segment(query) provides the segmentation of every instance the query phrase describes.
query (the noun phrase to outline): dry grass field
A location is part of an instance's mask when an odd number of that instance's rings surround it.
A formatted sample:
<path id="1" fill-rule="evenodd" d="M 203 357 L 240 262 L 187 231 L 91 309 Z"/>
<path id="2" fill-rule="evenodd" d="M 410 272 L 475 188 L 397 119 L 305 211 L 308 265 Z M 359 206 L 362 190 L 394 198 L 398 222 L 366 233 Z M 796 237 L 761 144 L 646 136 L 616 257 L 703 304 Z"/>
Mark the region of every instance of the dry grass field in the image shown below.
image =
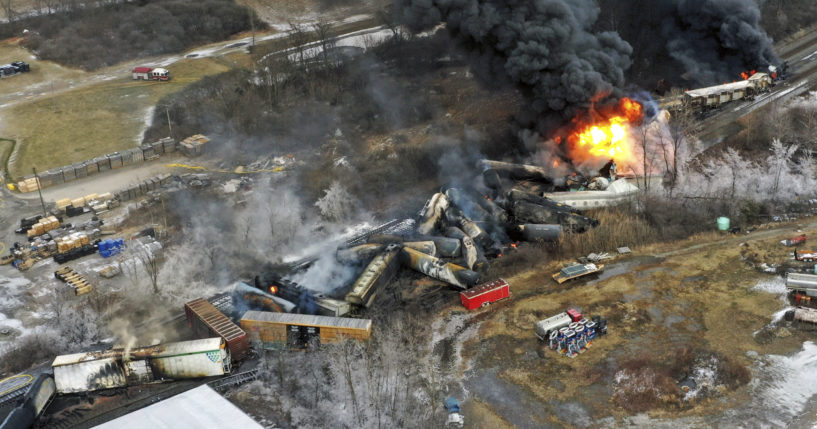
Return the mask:
<path id="1" fill-rule="evenodd" d="M 610 415 L 611 403 L 614 416 L 624 417 L 632 410 L 649 410 L 653 416 L 697 416 L 717 413 L 745 400 L 750 391 L 746 385 L 730 387 L 691 402 L 680 400 L 676 377 L 685 362 L 679 357 L 686 348 L 692 357 L 717 356 L 722 365 L 720 370 L 736 378 L 745 377 L 751 364 L 746 353 L 779 354 L 796 350 L 811 336 L 806 332 L 765 329 L 773 314 L 785 306 L 779 296 L 753 288 L 760 282 L 772 280 L 774 276 L 754 270 L 744 259 L 748 252 L 760 252 L 768 262 L 788 260 L 791 249 L 778 244 L 780 240 L 792 236 L 798 228 L 809 235 L 817 232 L 817 225 L 807 220 L 777 231 L 758 231 L 748 235 L 725 235 L 711 233 L 680 242 L 633 246 L 634 253 L 605 262 L 609 268 L 600 276 L 557 285 L 549 276 L 561 267 L 561 262 L 550 261 L 505 277 L 512 286 L 512 299 L 478 316 L 483 321 L 475 338 L 465 343 L 462 357 L 472 360 L 472 368 L 497 368 L 497 384 L 517 386 L 539 404 L 580 403 L 594 416 Z M 609 320 L 609 334 L 597 340 L 587 352 L 571 360 L 547 349 L 532 333 L 535 322 L 563 311 L 569 307 L 577 307 L 586 315 L 601 315 Z M 645 404 L 637 403 L 641 398 L 617 397 L 612 394 L 616 371 L 622 367 L 669 375 L 660 399 L 644 398 Z M 480 393 L 471 391 L 476 400 L 466 411 L 472 418 L 502 420 L 509 416 L 485 402 Z M 455 306 L 448 310 L 456 314 L 463 310 Z M 670 249 L 676 250 L 664 257 L 661 252 Z M 549 423 L 564 424 L 568 422 L 556 420 Z M 540 358 L 525 358 L 539 353 Z"/>
<path id="2" fill-rule="evenodd" d="M 27 174 L 33 165 L 42 170 L 90 158 L 102 154 L 132 147 L 140 142 L 148 110 L 163 96 L 180 89 L 204 76 L 228 70 L 228 66 L 218 59 L 182 59 L 171 66 L 172 80 L 168 82 L 151 82 L 133 81 L 128 72 L 112 79 L 41 97 L 29 102 L 17 103 L 2 110 L 3 126 L 0 136 L 18 140 L 20 147 L 18 158 L 11 168 L 10 174 L 15 178 Z"/>

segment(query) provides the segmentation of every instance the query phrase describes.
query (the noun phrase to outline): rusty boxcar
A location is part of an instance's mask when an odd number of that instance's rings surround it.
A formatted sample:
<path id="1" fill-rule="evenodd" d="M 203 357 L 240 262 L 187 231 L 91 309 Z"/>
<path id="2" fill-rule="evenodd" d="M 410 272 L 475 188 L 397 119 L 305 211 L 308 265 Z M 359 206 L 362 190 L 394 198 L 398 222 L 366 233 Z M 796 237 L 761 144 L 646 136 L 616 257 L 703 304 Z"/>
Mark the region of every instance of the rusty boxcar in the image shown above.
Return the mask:
<path id="1" fill-rule="evenodd" d="M 233 361 L 239 361 L 245 357 L 249 351 L 249 342 L 246 333 L 207 300 L 200 298 L 184 304 L 185 312 L 189 327 L 194 331 L 197 337 L 201 338 L 220 337 L 224 339 L 229 349 Z"/>
<path id="2" fill-rule="evenodd" d="M 339 342 L 344 339 L 353 339 L 361 341 L 367 340 L 371 337 L 372 320 L 285 313 L 280 313 L 253 311 L 246 311 L 240 322 L 242 327 L 248 334 L 251 343 L 265 349 L 306 348 L 312 344 L 317 345 Z"/>

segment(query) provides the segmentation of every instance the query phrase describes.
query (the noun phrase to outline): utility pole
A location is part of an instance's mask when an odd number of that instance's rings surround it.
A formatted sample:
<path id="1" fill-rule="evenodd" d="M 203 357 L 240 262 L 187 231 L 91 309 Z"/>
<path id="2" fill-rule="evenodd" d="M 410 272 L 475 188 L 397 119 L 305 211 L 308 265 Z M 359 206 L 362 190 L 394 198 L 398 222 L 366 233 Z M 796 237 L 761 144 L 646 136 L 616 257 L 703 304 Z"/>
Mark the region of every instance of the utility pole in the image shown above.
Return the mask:
<path id="1" fill-rule="evenodd" d="M 172 137 L 172 127 L 169 114 L 169 109 L 166 105 L 165 109 L 166 109 L 167 120 L 169 129 L 169 137 L 173 138 Z"/>
<path id="2" fill-rule="evenodd" d="M 40 180 L 35 167 L 32 167 L 34 176 L 36 180 L 39 197 L 42 206 L 43 212 L 43 218 L 47 217 L 47 213 L 42 194 Z"/>

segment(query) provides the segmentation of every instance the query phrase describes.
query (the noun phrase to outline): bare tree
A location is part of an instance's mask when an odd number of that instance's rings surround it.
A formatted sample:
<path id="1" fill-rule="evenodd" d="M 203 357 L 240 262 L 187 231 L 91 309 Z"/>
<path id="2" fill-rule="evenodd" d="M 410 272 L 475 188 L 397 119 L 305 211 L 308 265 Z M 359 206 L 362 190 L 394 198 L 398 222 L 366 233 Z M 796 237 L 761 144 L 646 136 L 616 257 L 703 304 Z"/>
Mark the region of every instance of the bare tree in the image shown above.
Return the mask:
<path id="1" fill-rule="evenodd" d="M 334 181 L 329 188 L 325 190 L 325 195 L 314 204 L 319 208 L 322 215 L 327 219 L 335 221 L 342 221 L 348 219 L 353 213 L 354 209 L 353 198 L 346 189 L 340 182 Z"/>
<path id="2" fill-rule="evenodd" d="M 5 15 L 9 22 L 13 22 L 16 17 L 16 13 L 14 9 L 14 0 L 1 0 L 2 9 Z"/>
<path id="3" fill-rule="evenodd" d="M 136 256 L 139 260 L 150 282 L 152 289 L 155 294 L 159 294 L 160 291 L 158 286 L 159 266 L 159 258 L 147 245 L 137 245 Z"/>
<path id="4" fill-rule="evenodd" d="M 336 43 L 336 36 L 332 25 L 328 22 L 322 19 L 320 19 L 317 23 L 313 24 L 313 29 L 320 45 L 322 51 L 321 53 L 323 61 L 323 66 L 328 69 L 334 68 L 337 65 L 334 60 L 330 62 L 330 56 L 336 55 L 335 51 Z"/>
<path id="5" fill-rule="evenodd" d="M 667 121 L 668 139 L 669 148 L 664 153 L 669 182 L 669 195 L 671 197 L 677 183 L 681 153 L 685 150 L 689 150 L 689 142 L 693 141 L 696 137 L 697 129 L 697 122 L 694 116 L 694 112 L 688 109 L 680 109 L 672 112 Z"/>
<path id="6" fill-rule="evenodd" d="M 290 30 L 290 39 L 293 44 L 293 55 L 300 66 L 304 65 L 306 60 L 305 55 L 306 45 L 309 41 L 309 36 L 302 25 L 294 22 L 289 22 Z"/>

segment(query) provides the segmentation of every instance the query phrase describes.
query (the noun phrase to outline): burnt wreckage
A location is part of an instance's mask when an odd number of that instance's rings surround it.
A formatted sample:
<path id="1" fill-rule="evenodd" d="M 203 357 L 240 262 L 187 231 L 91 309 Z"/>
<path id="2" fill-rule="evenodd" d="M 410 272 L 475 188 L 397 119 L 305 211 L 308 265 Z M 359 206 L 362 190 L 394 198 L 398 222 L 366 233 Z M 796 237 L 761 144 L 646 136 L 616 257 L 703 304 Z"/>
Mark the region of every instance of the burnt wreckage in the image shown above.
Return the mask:
<path id="1" fill-rule="evenodd" d="M 415 219 L 395 220 L 354 237 L 339 245 L 335 253 L 337 263 L 357 269 L 360 274 L 353 283 L 336 288 L 329 296 L 312 292 L 310 286 L 292 282 L 292 275 L 309 268 L 318 256 L 305 258 L 282 267 L 269 267 L 252 281 L 256 289 L 290 303 L 295 312 L 309 314 L 344 315 L 335 310 L 339 301 L 362 307 L 370 307 L 379 291 L 392 281 L 401 265 L 462 290 L 472 288 L 480 282 L 480 272 L 487 268 L 489 259 L 499 257 L 518 241 L 557 241 L 566 233 L 582 233 L 598 225 L 598 221 L 585 216 L 575 208 L 543 197 L 542 193 L 560 189 L 542 167 L 486 160 L 477 162 L 478 173 L 472 185 L 445 185 L 430 198 Z"/>

